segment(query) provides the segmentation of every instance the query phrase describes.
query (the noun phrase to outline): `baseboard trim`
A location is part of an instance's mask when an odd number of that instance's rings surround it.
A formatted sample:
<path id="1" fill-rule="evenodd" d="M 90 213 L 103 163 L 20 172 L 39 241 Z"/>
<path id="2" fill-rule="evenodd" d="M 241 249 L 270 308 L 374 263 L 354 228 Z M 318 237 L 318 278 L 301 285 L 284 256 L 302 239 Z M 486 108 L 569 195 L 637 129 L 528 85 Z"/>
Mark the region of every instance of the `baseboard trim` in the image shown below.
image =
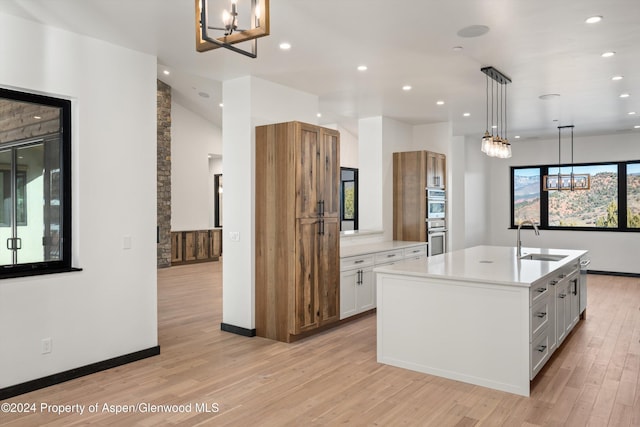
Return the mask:
<path id="1" fill-rule="evenodd" d="M 110 359 L 55 374 L 23 383 L 0 389 L 0 400 L 6 399 L 61 383 L 74 379 L 116 367 L 147 358 L 160 354 L 160 346 L 157 346 L 127 354 Z"/>
<path id="2" fill-rule="evenodd" d="M 247 337 L 255 337 L 256 335 L 256 329 L 249 329 L 232 325 L 225 323 L 221 323 L 221 330 L 227 332 L 233 333 L 239 335 Z"/>
<path id="3" fill-rule="evenodd" d="M 588 274 L 601 275 L 619 276 L 623 277 L 627 277 L 640 278 L 640 274 L 636 273 L 613 272 L 606 271 L 592 270 L 588 270 Z"/>

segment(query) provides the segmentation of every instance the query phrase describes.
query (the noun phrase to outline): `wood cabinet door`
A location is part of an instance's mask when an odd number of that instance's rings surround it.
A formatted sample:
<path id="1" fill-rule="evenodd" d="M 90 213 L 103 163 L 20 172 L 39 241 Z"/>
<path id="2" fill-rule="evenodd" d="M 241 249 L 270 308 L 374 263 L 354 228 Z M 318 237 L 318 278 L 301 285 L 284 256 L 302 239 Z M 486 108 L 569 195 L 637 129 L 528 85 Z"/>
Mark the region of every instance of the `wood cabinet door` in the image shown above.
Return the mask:
<path id="1" fill-rule="evenodd" d="M 320 173 L 319 185 L 320 187 L 320 199 L 322 212 L 324 217 L 332 217 L 339 218 L 340 210 L 340 194 L 339 190 L 340 184 L 339 133 L 328 129 L 322 129 L 321 138 L 321 152 L 319 169 Z"/>
<path id="2" fill-rule="evenodd" d="M 296 185 L 296 218 L 316 218 L 319 214 L 319 203 L 320 201 L 318 188 L 320 180 L 320 172 L 318 167 L 321 154 L 320 133 L 320 128 L 315 126 L 300 123 L 295 128 L 298 135 L 295 135 L 297 160 L 296 163 L 296 175 L 295 179 Z"/>
<path id="3" fill-rule="evenodd" d="M 445 188 L 446 172 L 446 159 L 445 155 L 438 153 L 428 152 L 427 157 L 428 157 L 427 176 L 427 186 L 433 188 Z"/>
<path id="4" fill-rule="evenodd" d="M 209 230 L 202 230 L 200 231 L 196 231 L 197 240 L 196 249 L 196 258 L 199 260 L 204 260 L 209 258 Z"/>
<path id="5" fill-rule="evenodd" d="M 297 219 L 295 281 L 293 292 L 293 314 L 290 325 L 291 334 L 298 334 L 319 326 L 318 286 L 319 244 L 320 221 L 316 218 Z"/>
<path id="6" fill-rule="evenodd" d="M 171 250 L 171 263 L 177 263 L 182 262 L 183 258 L 183 232 L 171 232 L 171 243 L 172 241 Z"/>
<path id="7" fill-rule="evenodd" d="M 338 321 L 340 316 L 340 281 L 339 236 L 339 218 L 325 218 L 320 221 L 318 272 L 318 282 L 319 306 L 320 320 L 321 324 L 326 324 Z"/>
<path id="8" fill-rule="evenodd" d="M 393 240 L 416 241 L 427 241 L 425 220 L 427 216 L 426 205 L 426 191 L 428 170 L 427 163 L 427 153 L 423 151 L 415 151 L 411 152 L 401 152 L 393 153 Z"/>

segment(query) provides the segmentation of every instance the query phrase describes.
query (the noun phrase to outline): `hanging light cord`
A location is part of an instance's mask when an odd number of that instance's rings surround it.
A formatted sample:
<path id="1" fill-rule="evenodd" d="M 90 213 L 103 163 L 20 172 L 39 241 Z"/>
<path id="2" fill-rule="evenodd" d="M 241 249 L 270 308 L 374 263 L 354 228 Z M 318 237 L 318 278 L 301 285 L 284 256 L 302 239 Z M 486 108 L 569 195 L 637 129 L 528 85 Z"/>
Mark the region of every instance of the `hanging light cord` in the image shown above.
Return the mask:
<path id="1" fill-rule="evenodd" d="M 485 74 L 486 84 L 486 132 L 488 132 L 489 116 L 489 98 L 488 79 L 489 79 L 488 75 Z"/>

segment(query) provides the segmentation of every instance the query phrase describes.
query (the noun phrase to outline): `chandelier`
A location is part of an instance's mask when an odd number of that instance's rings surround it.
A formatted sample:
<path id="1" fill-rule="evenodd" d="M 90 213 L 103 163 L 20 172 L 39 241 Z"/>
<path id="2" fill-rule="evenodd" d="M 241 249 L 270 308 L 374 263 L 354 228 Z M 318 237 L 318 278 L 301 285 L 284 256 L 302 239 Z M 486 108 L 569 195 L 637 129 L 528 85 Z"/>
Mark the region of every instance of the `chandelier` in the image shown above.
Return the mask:
<path id="1" fill-rule="evenodd" d="M 222 47 L 252 58 L 257 58 L 257 38 L 269 35 L 269 0 L 240 0 L 241 5 L 237 5 L 239 0 L 231 0 L 230 10 L 222 10 L 221 19 L 211 22 L 210 15 L 221 11 L 216 9 L 212 10 L 209 7 L 209 0 L 195 0 L 195 15 L 196 49 L 199 53 Z M 234 45 L 242 42 L 251 42 L 251 51 L 240 48 Z M 240 25 L 241 22 L 249 24 L 244 30 Z M 244 16 L 244 21 L 239 20 Z"/>
<path id="2" fill-rule="evenodd" d="M 491 157 L 504 158 L 509 158 L 512 156 L 511 145 L 507 138 L 507 96 L 506 85 L 512 81 L 502 73 L 493 67 L 485 67 L 480 69 L 486 76 L 486 130 L 481 142 L 481 151 Z M 489 78 L 491 78 L 491 104 L 489 104 Z M 491 133 L 489 133 L 489 110 L 491 107 Z M 493 129 L 496 129 L 496 135 L 493 135 Z M 499 136 L 501 131 L 504 137 Z"/>
<path id="3" fill-rule="evenodd" d="M 577 174 L 574 173 L 574 125 L 568 125 L 564 126 L 558 126 L 558 174 L 553 174 L 545 175 L 543 179 L 543 191 L 560 190 L 589 190 L 590 188 L 591 175 L 589 173 Z M 571 141 L 570 139 L 571 156 L 570 173 L 566 174 L 562 174 L 561 149 L 562 144 L 561 135 L 561 131 L 564 129 L 571 129 Z"/>

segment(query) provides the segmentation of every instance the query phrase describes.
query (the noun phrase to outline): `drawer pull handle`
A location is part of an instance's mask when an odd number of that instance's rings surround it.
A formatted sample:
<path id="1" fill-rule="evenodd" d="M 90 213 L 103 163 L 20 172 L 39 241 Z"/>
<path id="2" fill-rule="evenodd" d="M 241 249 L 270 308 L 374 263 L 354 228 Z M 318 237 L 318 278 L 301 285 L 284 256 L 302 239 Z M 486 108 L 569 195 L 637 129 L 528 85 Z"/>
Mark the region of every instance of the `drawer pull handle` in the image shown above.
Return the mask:
<path id="1" fill-rule="evenodd" d="M 559 294 L 559 298 L 565 299 L 564 298 L 568 295 L 566 294 Z"/>
<path id="2" fill-rule="evenodd" d="M 416 253 L 420 252 L 420 250 L 413 250 L 412 253 Z"/>
<path id="3" fill-rule="evenodd" d="M 542 345 L 538 347 L 537 348 L 536 350 L 540 352 L 544 352 L 546 350 L 547 346 L 546 345 Z"/>
<path id="4" fill-rule="evenodd" d="M 539 318 L 544 318 L 547 314 L 546 312 L 540 312 L 535 315 Z"/>
<path id="5" fill-rule="evenodd" d="M 542 293 L 546 291 L 547 289 L 543 287 L 539 288 L 537 288 L 536 291 L 540 293 Z"/>
<path id="6" fill-rule="evenodd" d="M 549 283 L 549 284 L 554 286 L 559 282 L 555 280 L 554 280 L 550 282 Z"/>
<path id="7" fill-rule="evenodd" d="M 396 256 L 396 254 L 389 254 L 388 253 L 387 258 L 391 258 Z"/>
<path id="8" fill-rule="evenodd" d="M 353 263 L 355 264 L 359 264 L 364 263 L 364 260 L 358 260 Z"/>

